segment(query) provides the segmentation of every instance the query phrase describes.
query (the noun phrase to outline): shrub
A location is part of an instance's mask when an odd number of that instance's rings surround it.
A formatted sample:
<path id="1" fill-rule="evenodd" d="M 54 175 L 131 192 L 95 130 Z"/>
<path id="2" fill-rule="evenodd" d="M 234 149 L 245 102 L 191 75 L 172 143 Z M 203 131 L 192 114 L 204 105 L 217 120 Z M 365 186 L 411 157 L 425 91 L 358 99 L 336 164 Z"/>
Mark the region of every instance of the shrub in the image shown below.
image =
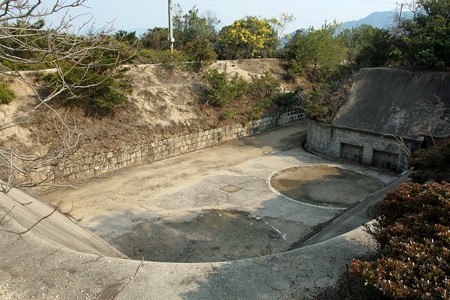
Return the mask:
<path id="1" fill-rule="evenodd" d="M 404 183 L 397 189 L 388 193 L 381 207 L 381 214 L 372 232 L 379 245 L 381 258 L 373 262 L 353 261 L 353 268 L 355 273 L 363 278 L 368 283 L 380 289 L 385 293 L 396 299 L 448 299 L 450 288 L 450 270 L 449 266 L 450 256 L 450 184 L 444 181 L 441 185 L 437 183 L 432 184 Z"/>
<path id="2" fill-rule="evenodd" d="M 254 112 L 258 114 L 264 110 L 272 105 L 272 99 L 275 93 L 280 90 L 280 83 L 273 75 L 266 71 L 265 71 L 262 76 L 256 76 L 252 77 L 252 81 L 249 85 L 249 95 L 255 102 Z"/>
<path id="3" fill-rule="evenodd" d="M 284 107 L 289 107 L 298 104 L 302 103 L 305 99 L 305 95 L 303 92 L 303 88 L 301 87 L 296 87 L 294 91 L 282 92 L 279 93 L 274 97 L 273 102 L 279 106 Z"/>
<path id="4" fill-rule="evenodd" d="M 205 39 L 201 39 L 193 42 L 187 42 L 185 47 L 185 51 L 188 55 L 189 59 L 192 63 L 192 68 L 194 72 L 200 72 L 204 67 L 209 65 L 213 63 L 217 60 L 217 55 L 214 51 L 210 45 L 209 40 Z"/>
<path id="5" fill-rule="evenodd" d="M 236 115 L 236 111 L 235 110 L 230 108 L 231 109 L 226 109 L 222 115 L 221 114 L 221 119 L 224 120 L 225 120 L 234 115 L 235 113 Z"/>
<path id="6" fill-rule="evenodd" d="M 248 85 L 237 73 L 232 78 L 228 80 L 225 73 L 221 73 L 214 69 L 209 71 L 205 73 L 203 77 L 206 81 L 208 86 L 207 95 L 207 104 L 211 103 L 213 105 L 221 107 L 231 104 L 238 98 L 244 94 L 247 89 Z"/>
<path id="7" fill-rule="evenodd" d="M 4 82 L 5 81 L 0 81 L 0 104 L 6 104 L 11 102 L 16 96 L 13 90 L 9 87 L 8 83 Z"/>
<path id="8" fill-rule="evenodd" d="M 176 67 L 177 63 L 184 62 L 188 60 L 186 56 L 182 53 L 176 50 L 175 49 L 172 53 L 170 50 L 164 50 L 155 53 L 155 63 L 161 63 L 165 68 L 169 70 L 173 70 Z"/>
<path id="9" fill-rule="evenodd" d="M 117 70 L 112 73 L 103 73 L 99 70 L 87 70 L 76 67 L 66 69 L 64 80 L 65 84 L 71 87 L 70 91 L 66 89 L 58 98 L 60 104 L 68 106 L 75 106 L 84 107 L 86 114 L 104 115 L 102 114 L 112 113 L 114 107 L 123 106 L 128 103 L 127 93 L 131 92 L 131 85 L 122 80 L 126 69 Z M 61 79 L 56 73 L 51 73 L 42 77 L 51 89 L 58 90 L 63 87 Z"/>
<path id="10" fill-rule="evenodd" d="M 413 181 L 421 183 L 431 180 L 438 182 L 446 181 L 450 183 L 450 138 L 426 149 L 419 150 L 414 152 L 409 161 L 409 165 L 415 169 L 411 176 Z"/>
<path id="11" fill-rule="evenodd" d="M 314 76 L 317 80 L 314 85 L 312 90 L 308 94 L 302 106 L 309 119 L 310 119 L 325 123 L 331 123 L 336 116 L 340 108 L 346 103 L 348 94 L 353 83 L 356 69 L 348 66 L 339 66 L 332 72 L 321 70 L 317 71 Z"/>

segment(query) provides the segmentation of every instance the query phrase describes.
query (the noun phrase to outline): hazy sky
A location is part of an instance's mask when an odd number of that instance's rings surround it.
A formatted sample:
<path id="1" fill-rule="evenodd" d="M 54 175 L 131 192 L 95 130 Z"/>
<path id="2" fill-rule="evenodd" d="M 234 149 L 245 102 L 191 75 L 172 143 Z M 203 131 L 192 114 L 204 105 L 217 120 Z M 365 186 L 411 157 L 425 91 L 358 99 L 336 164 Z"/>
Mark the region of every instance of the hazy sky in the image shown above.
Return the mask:
<path id="1" fill-rule="evenodd" d="M 226 26 L 243 17 L 250 15 L 262 16 L 267 18 L 276 17 L 283 13 L 293 14 L 296 20 L 287 27 L 286 32 L 291 32 L 297 29 L 312 26 L 318 28 L 326 21 L 331 22 L 335 20 L 342 22 L 361 19 L 373 12 L 395 10 L 397 0 L 288 0 L 219 0 L 172 0 L 173 3 L 179 3 L 185 13 L 195 5 L 201 13 L 209 10 L 213 11 L 221 22 L 220 26 Z M 101 25 L 112 20 L 116 29 L 130 30 L 140 28 L 167 27 L 167 0 L 127 0 L 123 1 L 113 0 L 89 0 L 86 5 L 91 8 L 78 8 L 70 11 L 70 15 L 85 13 L 93 15 L 97 25 Z"/>

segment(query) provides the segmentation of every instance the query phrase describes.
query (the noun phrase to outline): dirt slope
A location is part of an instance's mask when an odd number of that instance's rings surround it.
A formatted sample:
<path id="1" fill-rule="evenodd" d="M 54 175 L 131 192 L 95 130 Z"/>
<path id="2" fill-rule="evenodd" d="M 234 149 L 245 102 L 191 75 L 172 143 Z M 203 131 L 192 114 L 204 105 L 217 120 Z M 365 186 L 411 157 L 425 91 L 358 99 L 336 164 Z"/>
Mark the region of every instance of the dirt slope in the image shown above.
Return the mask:
<path id="1" fill-rule="evenodd" d="M 204 91 L 204 85 L 200 74 L 184 71 L 180 68 L 170 71 L 159 65 L 139 65 L 131 67 L 127 74 L 128 78 L 132 85 L 132 92 L 129 96 L 129 104 L 126 108 L 117 110 L 114 115 L 102 118 L 86 117 L 81 109 L 73 108 L 57 109 L 60 115 L 71 128 L 73 137 L 80 136 L 75 155 L 83 155 L 114 150 L 124 146 L 136 145 L 170 136 L 223 126 L 227 124 L 247 121 L 248 116 L 238 112 L 234 115 L 225 120 L 221 120 L 223 109 L 208 107 L 202 104 L 201 98 Z M 19 148 L 27 153 L 35 153 L 44 154 L 51 149 L 60 148 L 61 138 L 57 133 L 59 127 L 55 121 L 55 114 L 44 108 L 33 114 L 29 117 L 24 125 L 0 131 L 0 144 L 8 147 Z M 292 84 L 284 80 L 286 75 L 278 59 L 261 59 L 259 60 L 219 61 L 211 67 L 231 74 L 238 73 L 248 81 L 253 76 L 262 74 L 266 70 L 272 72 L 282 83 L 283 89 L 290 89 Z M 7 105 L 0 105 L 0 124 L 6 124 L 19 114 L 31 110 L 37 102 L 30 87 L 16 80 L 11 85 L 17 96 L 13 102 Z M 33 83 L 32 75 L 28 75 Z"/>

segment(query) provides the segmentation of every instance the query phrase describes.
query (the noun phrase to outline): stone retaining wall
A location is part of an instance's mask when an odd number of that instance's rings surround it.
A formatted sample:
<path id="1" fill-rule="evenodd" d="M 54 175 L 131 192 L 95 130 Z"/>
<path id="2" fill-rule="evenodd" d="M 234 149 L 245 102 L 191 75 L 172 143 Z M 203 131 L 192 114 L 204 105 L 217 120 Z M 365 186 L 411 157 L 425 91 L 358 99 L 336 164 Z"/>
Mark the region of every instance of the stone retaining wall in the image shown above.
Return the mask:
<path id="1" fill-rule="evenodd" d="M 39 177 L 34 180 L 41 180 L 47 177 L 47 182 L 58 183 L 76 179 L 87 178 L 107 172 L 115 170 L 132 165 L 144 163 L 148 163 L 217 145 L 223 142 L 251 136 L 268 131 L 275 128 L 291 125 L 306 119 L 305 114 L 299 109 L 293 109 L 283 114 L 263 118 L 245 125 L 239 124 L 230 125 L 223 127 L 171 138 L 150 143 L 109 152 L 96 154 L 91 156 L 82 158 L 75 161 L 64 162 L 56 166 L 50 166 L 41 172 L 34 173 Z"/>
<path id="2" fill-rule="evenodd" d="M 407 151 L 411 151 L 420 148 L 422 141 L 408 138 L 395 137 L 390 135 L 386 135 L 328 124 L 323 124 L 313 121 L 309 121 L 308 125 L 307 148 L 312 151 L 318 153 L 334 158 L 340 158 L 368 165 L 389 169 L 400 172 L 407 168 Z"/>

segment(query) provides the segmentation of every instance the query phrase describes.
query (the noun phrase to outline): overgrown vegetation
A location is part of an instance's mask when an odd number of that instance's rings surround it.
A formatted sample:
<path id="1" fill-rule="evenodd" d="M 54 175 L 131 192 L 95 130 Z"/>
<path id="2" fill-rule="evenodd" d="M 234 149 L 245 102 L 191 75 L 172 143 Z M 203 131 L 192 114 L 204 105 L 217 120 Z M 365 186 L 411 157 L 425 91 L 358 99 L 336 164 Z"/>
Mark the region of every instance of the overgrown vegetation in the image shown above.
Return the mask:
<path id="1" fill-rule="evenodd" d="M 284 65 L 288 73 L 292 75 L 300 74 L 301 75 L 307 75 L 313 81 L 317 80 L 321 73 L 334 71 L 343 61 L 345 50 L 341 34 L 337 35 L 338 24 L 325 24 L 318 30 L 311 28 L 305 31 L 297 31 L 285 47 L 284 52 L 286 60 Z"/>
<path id="2" fill-rule="evenodd" d="M 205 104 L 212 105 L 224 109 L 221 119 L 226 119 L 233 115 L 238 111 L 242 114 L 246 114 L 249 119 L 259 118 L 273 103 L 273 99 L 277 98 L 280 88 L 280 82 L 270 73 L 266 71 L 260 76 L 256 76 L 252 77 L 251 82 L 247 82 L 241 78 L 238 74 L 234 74 L 230 79 L 227 74 L 219 72 L 214 69 L 207 72 L 204 77 L 207 83 L 206 97 Z"/>
<path id="3" fill-rule="evenodd" d="M 228 79 L 226 74 L 213 69 L 204 74 L 204 78 L 206 81 L 208 86 L 207 90 L 206 103 L 221 107 L 231 104 L 240 97 L 245 94 L 248 88 L 248 83 L 243 80 L 237 73 L 230 79 Z"/>
<path id="4" fill-rule="evenodd" d="M 269 72 L 265 71 L 262 76 L 254 76 L 250 84 L 249 83 L 248 96 L 253 99 L 254 107 L 254 117 L 260 117 L 263 112 L 272 105 L 272 100 L 274 96 L 280 89 L 280 82 Z"/>
<path id="5" fill-rule="evenodd" d="M 353 264 L 354 272 L 368 283 L 383 291 L 387 295 L 395 299 L 448 299 L 450 289 L 450 269 L 449 265 L 450 257 L 450 191 L 449 176 L 450 140 L 448 139 L 425 150 L 416 151 L 411 158 L 410 165 L 414 167 L 412 179 L 419 182 L 404 183 L 397 189 L 388 193 L 380 207 L 380 214 L 376 221 L 374 228 L 370 231 L 378 243 L 379 247 L 379 258 L 375 261 L 366 261 L 354 260 Z M 436 183 L 423 183 L 432 180 Z"/>
<path id="6" fill-rule="evenodd" d="M 444 182 L 442 181 L 450 182 L 450 139 L 446 139 L 426 149 L 422 149 L 414 152 L 409 161 L 409 165 L 414 168 L 414 170 L 411 177 L 414 182 L 423 183 L 430 180 L 438 182 Z"/>
<path id="7" fill-rule="evenodd" d="M 420 9 L 415 19 L 403 21 L 402 28 L 405 33 L 399 42 L 399 47 L 404 60 L 410 64 L 430 66 L 450 66 L 450 44 L 447 39 L 450 35 L 450 0 L 422 0 L 418 2 Z"/>
<path id="8" fill-rule="evenodd" d="M 95 115 L 100 116 L 112 113 L 114 109 L 121 106 L 125 106 L 128 102 L 127 94 L 131 92 L 131 84 L 123 80 L 125 69 L 118 69 L 113 72 L 103 72 L 100 70 L 87 70 L 77 67 L 71 67 L 67 65 L 61 68 L 65 74 L 63 83 L 58 75 L 54 73 L 49 73 L 42 78 L 47 84 L 51 93 L 61 90 L 63 84 L 71 86 L 65 89 L 58 95 L 57 100 L 60 105 L 67 106 L 75 106 L 83 108 L 87 115 Z"/>
<path id="9" fill-rule="evenodd" d="M 0 104 L 5 104 L 9 103 L 13 100 L 14 100 L 16 96 L 13 90 L 10 88 L 8 83 L 4 81 L 0 81 Z"/>
<path id="10" fill-rule="evenodd" d="M 193 42 L 187 42 L 185 48 L 190 61 L 192 61 L 192 68 L 194 72 L 199 72 L 206 66 L 211 64 L 217 60 L 217 55 L 214 51 L 210 45 L 209 40 L 204 39 L 202 40 L 197 40 Z"/>
<path id="11" fill-rule="evenodd" d="M 378 288 L 395 299 L 446 299 L 450 290 L 450 269 L 449 265 L 450 257 L 450 184 L 445 182 L 441 184 L 436 183 L 432 184 L 404 183 L 397 189 L 388 193 L 380 207 L 381 213 L 373 230 L 373 234 L 379 245 L 380 258 L 373 262 L 353 261 L 354 272 L 363 278 L 368 283 Z"/>

